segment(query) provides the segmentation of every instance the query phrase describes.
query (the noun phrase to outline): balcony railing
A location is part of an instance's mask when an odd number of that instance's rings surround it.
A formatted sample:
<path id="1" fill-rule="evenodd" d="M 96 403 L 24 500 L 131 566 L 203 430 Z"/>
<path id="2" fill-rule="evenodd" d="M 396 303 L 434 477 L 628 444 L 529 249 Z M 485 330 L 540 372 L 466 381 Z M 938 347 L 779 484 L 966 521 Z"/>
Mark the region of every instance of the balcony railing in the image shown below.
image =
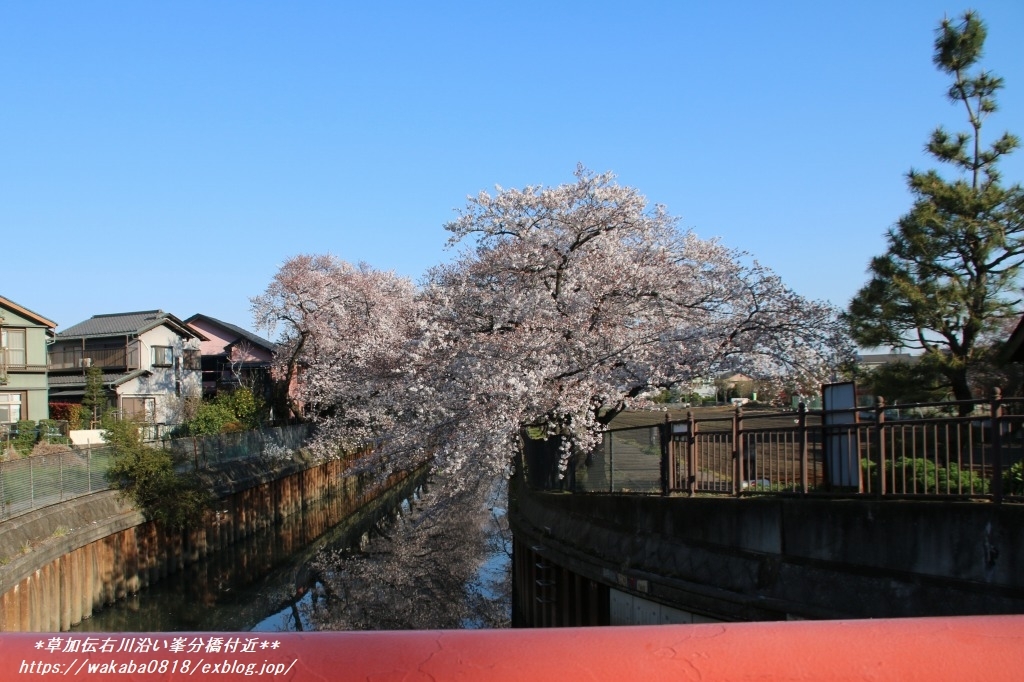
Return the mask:
<path id="1" fill-rule="evenodd" d="M 18 369 L 23 369 L 26 367 L 25 358 L 25 351 L 20 349 L 13 349 L 5 347 L 0 347 L 0 375 L 6 375 L 6 371 L 11 368 Z"/>
<path id="2" fill-rule="evenodd" d="M 49 370 L 83 369 L 94 366 L 106 369 L 123 369 L 130 370 L 139 368 L 139 359 L 138 348 L 136 344 L 132 344 L 126 347 L 99 349 L 94 349 L 75 347 L 68 347 L 52 349 L 48 354 Z"/>

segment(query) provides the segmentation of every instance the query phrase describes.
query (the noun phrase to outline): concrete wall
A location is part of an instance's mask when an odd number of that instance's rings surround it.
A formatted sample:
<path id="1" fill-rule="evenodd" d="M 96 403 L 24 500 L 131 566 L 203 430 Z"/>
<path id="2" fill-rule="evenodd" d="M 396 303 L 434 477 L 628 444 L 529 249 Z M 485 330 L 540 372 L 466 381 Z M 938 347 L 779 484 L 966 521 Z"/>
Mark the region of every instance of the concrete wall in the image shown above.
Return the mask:
<path id="1" fill-rule="evenodd" d="M 294 462 L 269 472 L 263 463 L 238 462 L 208 478 L 220 498 L 214 510 L 207 513 L 200 527 L 178 532 L 167 532 L 145 520 L 141 514 L 118 500 L 116 492 L 108 491 L 39 510 L 0 525 L 0 632 L 38 631 L 66 631 L 99 608 L 155 582 L 193 562 L 296 513 L 316 499 L 336 495 L 345 500 L 351 513 L 370 503 L 407 477 L 398 475 L 382 483 L 369 476 L 350 475 L 340 460 L 318 464 Z"/>
<path id="2" fill-rule="evenodd" d="M 602 584 L 697 616 L 728 620 L 761 620 L 807 618 L 855 618 L 1024 613 L 1024 506 L 968 502 L 853 500 L 781 498 L 666 498 L 651 496 L 596 495 L 532 492 L 517 486 L 509 516 L 517 542 L 547 561 Z"/>

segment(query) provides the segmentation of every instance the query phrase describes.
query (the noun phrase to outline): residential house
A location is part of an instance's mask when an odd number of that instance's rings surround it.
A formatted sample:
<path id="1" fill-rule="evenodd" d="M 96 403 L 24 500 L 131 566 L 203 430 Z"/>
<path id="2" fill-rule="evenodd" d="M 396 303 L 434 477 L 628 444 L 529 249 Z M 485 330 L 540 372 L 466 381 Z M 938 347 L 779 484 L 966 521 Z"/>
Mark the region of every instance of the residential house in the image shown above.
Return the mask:
<path id="1" fill-rule="evenodd" d="M 920 360 L 920 356 L 916 356 L 902 353 L 858 353 L 856 356 L 857 369 L 869 371 L 879 367 L 895 363 L 903 363 L 914 364 Z"/>
<path id="2" fill-rule="evenodd" d="M 240 327 L 203 314 L 195 314 L 185 320 L 185 324 L 206 339 L 200 343 L 203 395 L 214 396 L 219 390 L 230 389 L 240 385 L 245 385 L 269 401 L 272 389 L 271 369 L 275 352 L 275 344 Z"/>
<path id="3" fill-rule="evenodd" d="M 102 382 L 109 401 L 125 418 L 136 418 L 150 424 L 171 425 L 181 423 L 184 398 L 201 396 L 200 344 L 206 338 L 171 314 L 157 310 L 93 316 L 58 333 L 49 354 L 49 385 L 51 401 L 81 402 L 85 392 L 88 368 L 99 367 L 102 372 Z"/>
<path id="4" fill-rule="evenodd" d="M 1002 358 L 1011 362 L 1024 362 L 1024 317 L 1022 317 L 1005 343 L 1002 352 Z"/>
<path id="5" fill-rule="evenodd" d="M 47 346 L 54 337 L 56 323 L 4 297 L 0 297 L 0 424 L 11 424 L 23 420 L 37 421 L 49 418 L 47 382 Z"/>

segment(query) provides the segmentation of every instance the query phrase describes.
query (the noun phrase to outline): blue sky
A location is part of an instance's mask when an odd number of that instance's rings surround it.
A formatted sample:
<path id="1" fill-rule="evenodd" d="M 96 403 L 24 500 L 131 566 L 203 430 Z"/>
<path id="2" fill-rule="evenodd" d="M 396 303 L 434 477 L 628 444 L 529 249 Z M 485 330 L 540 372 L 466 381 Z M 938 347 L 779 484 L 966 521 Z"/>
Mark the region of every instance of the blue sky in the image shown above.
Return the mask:
<path id="1" fill-rule="evenodd" d="M 443 226 L 479 189 L 570 182 L 577 162 L 638 188 L 700 235 L 749 252 L 803 295 L 844 306 L 865 280 L 868 260 L 885 249 L 884 232 L 911 204 L 903 179 L 907 169 L 935 167 L 922 148 L 935 125 L 966 130 L 964 115 L 943 97 L 949 80 L 931 64 L 934 29 L 944 14 L 959 14 L 970 5 L 937 0 L 835 2 L 527 2 L 323 2 L 11 2 L 0 4 L 0 294 L 68 327 L 94 314 L 160 308 L 184 318 L 199 312 L 252 328 L 249 298 L 262 292 L 283 260 L 299 253 L 327 253 L 419 279 L 428 268 L 447 259 Z M 987 123 L 988 140 L 1007 129 L 1024 136 L 1024 1 L 983 0 L 972 2 L 990 28 L 983 65 L 1006 79 L 999 110 Z M 1005 181 L 1024 182 L 1024 149 L 1002 165 Z"/>

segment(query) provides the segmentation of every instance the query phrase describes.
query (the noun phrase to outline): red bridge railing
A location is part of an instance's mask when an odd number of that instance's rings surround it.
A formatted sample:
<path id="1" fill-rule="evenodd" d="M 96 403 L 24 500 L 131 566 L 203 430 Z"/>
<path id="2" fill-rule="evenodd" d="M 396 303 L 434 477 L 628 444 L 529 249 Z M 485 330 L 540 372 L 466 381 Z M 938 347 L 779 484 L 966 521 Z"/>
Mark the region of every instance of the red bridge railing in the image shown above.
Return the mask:
<path id="1" fill-rule="evenodd" d="M 899 682 L 985 681 L 1022 680 L 1021 654 L 1024 650 L 1024 615 L 886 620 L 777 622 L 524 630 L 320 633 L 37 633 L 0 636 L 0 680 L 26 680 L 57 675 L 67 679 L 177 680 L 239 680 L 253 677 L 294 682 L 373 680 L 378 682 L 427 680 L 546 681 L 757 680 L 767 682 L 787 680 Z"/>

